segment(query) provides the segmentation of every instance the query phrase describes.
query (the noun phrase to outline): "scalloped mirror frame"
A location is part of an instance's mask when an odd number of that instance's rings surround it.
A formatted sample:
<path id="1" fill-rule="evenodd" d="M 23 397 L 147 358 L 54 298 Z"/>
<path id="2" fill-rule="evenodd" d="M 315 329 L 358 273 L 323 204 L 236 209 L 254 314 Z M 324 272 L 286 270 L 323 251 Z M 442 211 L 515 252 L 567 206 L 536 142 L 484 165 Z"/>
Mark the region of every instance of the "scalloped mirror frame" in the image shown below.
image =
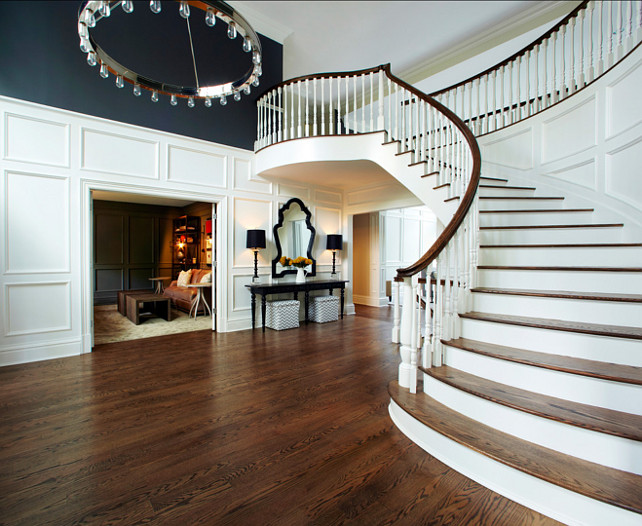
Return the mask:
<path id="1" fill-rule="evenodd" d="M 310 232 L 310 238 L 306 257 L 313 261 L 311 271 L 306 274 L 309 276 L 316 276 L 316 260 L 312 256 L 312 249 L 316 233 L 315 229 L 311 223 L 311 213 L 301 200 L 297 198 L 290 198 L 279 210 L 278 217 L 278 221 L 273 228 L 274 239 L 277 251 L 276 257 L 272 261 L 272 278 L 278 278 L 290 274 L 296 274 L 296 269 L 292 270 L 284 269 L 277 272 L 277 266 L 282 255 L 282 248 L 278 233 L 278 229 L 282 227 L 284 223 L 284 216 L 286 212 L 292 204 L 297 204 L 306 217 L 306 226 Z"/>

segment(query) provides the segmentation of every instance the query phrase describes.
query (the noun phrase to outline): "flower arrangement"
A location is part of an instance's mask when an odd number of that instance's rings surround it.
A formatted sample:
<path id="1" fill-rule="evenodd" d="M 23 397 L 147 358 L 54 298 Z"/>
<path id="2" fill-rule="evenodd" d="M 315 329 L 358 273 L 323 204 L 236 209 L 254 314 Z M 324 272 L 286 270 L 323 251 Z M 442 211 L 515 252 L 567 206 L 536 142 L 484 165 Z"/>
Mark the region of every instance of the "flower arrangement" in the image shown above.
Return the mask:
<path id="1" fill-rule="evenodd" d="M 282 256 L 279 261 L 280 264 L 285 267 L 292 266 L 299 268 L 303 268 L 313 263 L 311 259 L 300 256 L 294 259 L 289 258 L 285 256 Z"/>

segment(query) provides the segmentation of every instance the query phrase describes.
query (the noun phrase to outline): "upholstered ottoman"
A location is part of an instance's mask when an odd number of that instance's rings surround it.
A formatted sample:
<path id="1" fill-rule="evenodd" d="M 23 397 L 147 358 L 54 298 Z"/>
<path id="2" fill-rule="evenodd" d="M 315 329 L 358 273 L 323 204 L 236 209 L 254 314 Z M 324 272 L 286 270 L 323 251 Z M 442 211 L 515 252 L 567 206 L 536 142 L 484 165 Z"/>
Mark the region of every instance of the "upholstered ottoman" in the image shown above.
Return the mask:
<path id="1" fill-rule="evenodd" d="M 281 300 L 277 301 L 269 301 L 266 305 L 266 327 L 276 330 L 282 330 L 299 327 L 299 310 L 300 302 L 297 300 Z"/>
<path id="2" fill-rule="evenodd" d="M 310 320 L 317 323 L 324 323 L 338 320 L 339 308 L 339 297 L 337 296 L 327 295 L 329 296 L 317 296 L 310 298 L 309 317 Z"/>

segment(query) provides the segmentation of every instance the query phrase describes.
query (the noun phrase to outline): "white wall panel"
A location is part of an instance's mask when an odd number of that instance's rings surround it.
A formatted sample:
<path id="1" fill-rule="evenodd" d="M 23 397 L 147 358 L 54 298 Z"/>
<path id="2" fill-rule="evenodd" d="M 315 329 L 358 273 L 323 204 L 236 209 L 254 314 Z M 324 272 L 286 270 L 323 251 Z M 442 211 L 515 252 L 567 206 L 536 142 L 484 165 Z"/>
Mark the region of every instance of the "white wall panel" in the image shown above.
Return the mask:
<path id="1" fill-rule="evenodd" d="M 69 181 L 65 178 L 31 174 L 8 172 L 6 176 L 5 199 L 6 220 L 5 225 L 5 273 L 70 272 L 70 233 L 69 204 Z"/>
<path id="2" fill-rule="evenodd" d="M 327 191 L 317 190 L 314 193 L 314 199 L 318 202 L 322 203 L 329 204 L 341 205 L 342 201 L 342 194 L 340 193 Z"/>
<path id="3" fill-rule="evenodd" d="M 406 218 L 404 222 L 403 242 L 402 249 L 402 260 L 415 262 L 420 256 L 420 247 L 418 242 L 420 239 L 421 228 L 420 221 L 414 219 Z"/>
<path id="4" fill-rule="evenodd" d="M 589 161 L 558 170 L 552 171 L 545 175 L 583 186 L 592 189 L 596 189 L 596 164 L 594 159 L 589 160 Z"/>
<path id="5" fill-rule="evenodd" d="M 251 294 L 245 286 L 251 284 L 252 274 L 244 274 L 242 275 L 234 275 L 232 278 L 233 282 L 231 303 L 230 307 L 232 312 L 249 311 L 251 307 Z M 257 296 L 257 302 L 260 306 L 260 296 Z"/>
<path id="6" fill-rule="evenodd" d="M 310 188 L 291 184 L 279 184 L 278 186 L 277 195 L 289 198 L 296 197 L 302 200 L 307 207 L 306 201 L 309 201 L 310 197 Z"/>
<path id="7" fill-rule="evenodd" d="M 624 131 L 641 122 L 642 122 L 642 103 L 640 103 L 640 91 L 642 84 L 642 68 L 637 67 L 616 81 L 606 89 L 607 104 L 606 108 L 607 116 L 607 137 L 611 137 Z M 638 101 L 632 105 L 631 101 Z"/>
<path id="8" fill-rule="evenodd" d="M 253 252 L 246 248 L 247 229 L 262 229 L 266 230 L 266 239 L 269 246 L 271 242 L 272 222 L 272 203 L 268 201 L 239 198 L 234 198 L 233 260 L 233 266 L 253 267 L 254 261 Z M 273 251 L 273 247 L 268 246 L 268 249 L 259 251 L 259 266 L 271 265 L 271 255 Z"/>
<path id="9" fill-rule="evenodd" d="M 542 162 L 548 162 L 566 157 L 590 148 L 596 144 L 596 106 L 595 97 L 591 97 L 556 117 L 543 122 L 542 127 Z"/>
<path id="10" fill-rule="evenodd" d="M 317 206 L 314 208 L 313 223 L 316 228 L 315 249 L 313 254 L 317 260 L 317 264 L 332 264 L 332 253 L 326 249 L 327 243 L 327 234 L 341 234 L 342 215 L 340 209 L 326 208 Z M 341 260 L 341 251 L 339 251 L 336 256 L 337 266 Z"/>
<path id="11" fill-rule="evenodd" d="M 227 156 L 195 149 L 186 148 L 170 145 L 168 148 L 168 180 L 184 183 L 195 184 L 219 188 L 225 188 L 227 185 Z"/>
<path id="12" fill-rule="evenodd" d="M 69 167 L 70 149 L 69 145 L 70 127 L 66 124 L 12 114 L 5 114 L 5 159 L 19 161 L 63 167 Z"/>
<path id="13" fill-rule="evenodd" d="M 606 156 L 606 172 L 605 176 L 606 184 L 606 193 L 611 196 L 631 204 L 639 210 L 642 209 L 642 185 L 639 180 L 639 169 L 642 165 L 642 138 L 623 147 L 608 153 Z M 630 170 L 637 170 L 635 174 L 637 177 L 631 177 Z"/>
<path id="14" fill-rule="evenodd" d="M 384 255 L 385 261 L 390 262 L 399 263 L 402 261 L 401 252 L 401 246 L 402 232 L 401 228 L 402 224 L 402 217 L 396 217 L 386 214 L 384 221 L 384 236 L 385 242 Z"/>
<path id="15" fill-rule="evenodd" d="M 86 170 L 98 171 L 118 175 L 132 176 L 155 179 L 159 179 L 159 143 L 155 141 L 109 133 L 90 129 L 82 128 L 82 137 L 81 167 Z"/>
<path id="16" fill-rule="evenodd" d="M 533 131 L 529 128 L 516 133 L 512 134 L 495 141 L 489 141 L 483 149 L 482 154 L 484 161 L 524 170 L 533 167 Z"/>
<path id="17" fill-rule="evenodd" d="M 252 173 L 252 164 L 250 160 L 235 158 L 233 164 L 233 169 L 234 173 L 233 180 L 234 181 L 233 188 L 236 190 L 240 190 L 265 194 L 271 194 L 273 189 L 272 183 Z"/>
<path id="18" fill-rule="evenodd" d="M 58 282 L 8 284 L 5 288 L 5 325 L 7 329 L 7 336 L 67 330 L 71 330 L 71 309 L 70 282 L 66 281 Z"/>

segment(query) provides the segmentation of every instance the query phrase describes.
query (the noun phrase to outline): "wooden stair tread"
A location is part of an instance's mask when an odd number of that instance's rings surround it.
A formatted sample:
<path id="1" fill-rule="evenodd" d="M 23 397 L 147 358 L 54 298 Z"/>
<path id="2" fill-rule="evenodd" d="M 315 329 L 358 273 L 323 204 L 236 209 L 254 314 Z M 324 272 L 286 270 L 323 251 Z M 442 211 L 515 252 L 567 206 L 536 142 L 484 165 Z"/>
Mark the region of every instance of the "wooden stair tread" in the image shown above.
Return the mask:
<path id="1" fill-rule="evenodd" d="M 445 199 L 444 198 L 444 202 L 447 202 L 455 200 L 459 200 L 460 198 L 460 196 L 456 196 L 452 197 L 449 198 Z"/>
<path id="2" fill-rule="evenodd" d="M 584 243 L 580 244 L 484 244 L 480 245 L 480 248 L 610 248 L 633 247 L 642 247 L 642 243 Z"/>
<path id="3" fill-rule="evenodd" d="M 642 295 L 638 294 L 611 293 L 591 292 L 578 292 L 555 290 L 516 289 L 508 289 L 489 287 L 479 287 L 471 289 L 471 292 L 484 293 L 513 295 L 557 298 L 568 299 L 603 301 L 628 302 L 642 303 Z"/>
<path id="4" fill-rule="evenodd" d="M 527 229 L 550 229 L 589 228 L 597 228 L 624 227 L 623 223 L 589 223 L 587 224 L 561 224 L 551 225 L 522 225 L 500 226 L 484 226 L 480 227 L 480 230 L 504 230 Z"/>
<path id="5" fill-rule="evenodd" d="M 429 173 L 421 175 L 422 178 L 429 177 L 434 175 L 438 175 L 439 173 L 438 171 L 434 171 Z"/>
<path id="6" fill-rule="evenodd" d="M 464 416 L 436 401 L 424 393 L 412 394 L 406 389 L 401 388 L 397 381 L 392 381 L 388 388 L 391 398 L 405 411 L 423 424 L 450 439 L 481 454 L 527 474 L 593 499 L 642 514 L 642 477 L 633 474 L 572 457 L 509 435 Z"/>
<path id="7" fill-rule="evenodd" d="M 555 197 L 533 196 L 479 196 L 479 199 L 484 200 L 489 200 L 493 199 L 502 200 L 512 200 L 510 199 L 517 200 L 564 200 L 564 197 Z"/>
<path id="8" fill-rule="evenodd" d="M 536 190 L 536 188 L 534 187 L 515 186 L 497 185 L 479 184 L 480 189 L 481 188 L 488 188 L 520 190 L 530 190 L 528 191 Z"/>
<path id="9" fill-rule="evenodd" d="M 495 181 L 508 182 L 508 179 L 492 177 L 484 176 L 480 176 L 480 180 L 486 180 Z"/>
<path id="10" fill-rule="evenodd" d="M 606 380 L 642 385 L 642 367 L 610 363 L 554 354 L 526 350 L 463 338 L 459 338 L 448 341 L 442 340 L 445 345 L 487 356 L 508 361 L 574 374 L 598 378 Z"/>
<path id="11" fill-rule="evenodd" d="M 424 373 L 450 386 L 486 400 L 540 417 L 589 430 L 642 442 L 642 416 L 589 405 L 558 398 L 514 387 L 496 382 L 444 365 L 444 366 L 425 369 L 420 367 Z"/>
<path id="12" fill-rule="evenodd" d="M 591 272 L 642 272 L 642 267 L 598 267 L 554 266 L 510 266 L 488 265 L 478 265 L 476 268 L 484 270 L 526 270 L 557 271 L 568 271 Z"/>
<path id="13" fill-rule="evenodd" d="M 508 214 L 513 213 L 565 213 L 588 212 L 592 212 L 595 210 L 592 208 L 584 208 L 582 209 L 511 209 L 489 210 L 479 210 L 479 213 L 483 214 L 498 213 L 504 213 Z"/>
<path id="14" fill-rule="evenodd" d="M 382 145 L 386 145 L 391 144 L 398 143 L 402 142 L 399 140 L 388 140 L 390 141 L 383 142 Z"/>
<path id="15" fill-rule="evenodd" d="M 642 328 L 577 322 L 555 319 L 540 318 L 475 312 L 469 312 L 458 315 L 463 318 L 485 321 L 553 330 L 559 330 L 569 332 L 582 333 L 602 336 L 635 339 L 642 340 Z"/>
<path id="16" fill-rule="evenodd" d="M 448 183 L 445 183 L 438 185 L 432 188 L 435 190 L 446 187 L 448 187 L 452 184 Z"/>

